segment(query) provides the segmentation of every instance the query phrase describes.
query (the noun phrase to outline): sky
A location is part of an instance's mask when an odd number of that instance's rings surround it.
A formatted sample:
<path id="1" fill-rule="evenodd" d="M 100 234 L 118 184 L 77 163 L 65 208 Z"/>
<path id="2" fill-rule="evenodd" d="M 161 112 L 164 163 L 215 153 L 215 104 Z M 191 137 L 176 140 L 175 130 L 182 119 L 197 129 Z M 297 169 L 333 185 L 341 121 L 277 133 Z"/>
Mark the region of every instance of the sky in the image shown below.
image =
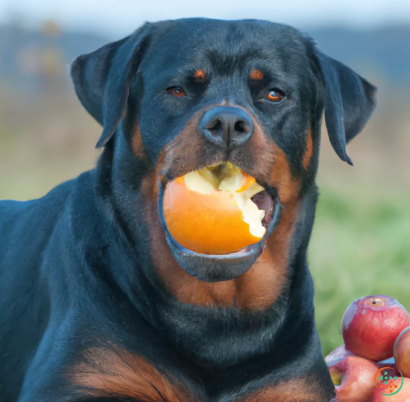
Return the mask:
<path id="1" fill-rule="evenodd" d="M 20 19 L 26 24 L 32 26 L 39 25 L 43 20 L 54 19 L 66 29 L 96 31 L 107 34 L 120 36 L 129 33 L 145 21 L 197 16 L 226 19 L 255 18 L 267 19 L 277 22 L 287 23 L 301 28 L 322 25 L 342 25 L 353 26 L 357 28 L 372 28 L 382 24 L 410 23 L 410 0 L 0 0 L 0 23 L 13 19 Z"/>

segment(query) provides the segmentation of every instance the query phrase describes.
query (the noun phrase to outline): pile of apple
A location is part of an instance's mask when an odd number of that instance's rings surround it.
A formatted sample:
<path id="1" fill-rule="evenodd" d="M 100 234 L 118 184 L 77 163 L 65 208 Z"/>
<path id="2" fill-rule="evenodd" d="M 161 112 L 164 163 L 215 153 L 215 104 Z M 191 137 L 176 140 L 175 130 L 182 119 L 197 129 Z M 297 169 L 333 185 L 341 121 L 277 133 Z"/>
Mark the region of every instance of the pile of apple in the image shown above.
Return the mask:
<path id="1" fill-rule="evenodd" d="M 336 390 L 336 398 L 331 402 L 410 402 L 410 322 L 409 315 L 405 309 L 396 299 L 382 295 L 376 295 L 360 298 L 349 305 L 342 320 L 342 332 L 345 344 L 332 351 L 325 359 Z"/>

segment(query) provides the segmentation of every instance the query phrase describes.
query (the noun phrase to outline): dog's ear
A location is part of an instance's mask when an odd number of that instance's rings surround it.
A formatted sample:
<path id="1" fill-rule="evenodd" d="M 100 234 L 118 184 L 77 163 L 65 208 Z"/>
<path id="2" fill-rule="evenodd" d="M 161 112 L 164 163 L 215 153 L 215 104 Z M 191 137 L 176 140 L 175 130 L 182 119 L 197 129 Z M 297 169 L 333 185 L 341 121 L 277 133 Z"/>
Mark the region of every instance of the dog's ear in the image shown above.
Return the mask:
<path id="1" fill-rule="evenodd" d="M 91 53 L 77 57 L 71 65 L 71 75 L 78 98 L 86 109 L 103 127 L 103 132 L 97 143 L 96 148 L 104 147 L 113 135 L 125 112 L 132 79 L 138 68 L 149 42 L 151 25 L 147 23 L 131 35 L 119 41 L 111 43 Z"/>
<path id="2" fill-rule="evenodd" d="M 344 161 L 352 165 L 353 164 L 346 152 L 346 144 L 361 131 L 370 117 L 376 104 L 375 97 L 376 88 L 348 67 L 341 63 L 325 55 L 316 48 L 315 53 L 323 80 L 325 87 L 325 115 L 326 125 L 330 140 L 333 147 L 338 156 Z"/>

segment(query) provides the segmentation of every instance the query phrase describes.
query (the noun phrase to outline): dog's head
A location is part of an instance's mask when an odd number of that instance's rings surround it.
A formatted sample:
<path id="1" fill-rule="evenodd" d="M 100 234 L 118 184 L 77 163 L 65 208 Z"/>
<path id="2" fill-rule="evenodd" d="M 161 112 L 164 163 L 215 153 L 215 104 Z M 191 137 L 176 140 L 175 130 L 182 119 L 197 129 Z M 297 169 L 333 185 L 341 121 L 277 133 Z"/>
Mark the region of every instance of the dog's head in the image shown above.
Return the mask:
<path id="1" fill-rule="evenodd" d="M 375 88 L 349 68 L 321 53 L 311 39 L 291 27 L 258 20 L 224 21 L 201 19 L 184 19 L 147 24 L 125 39 L 109 44 L 90 54 L 78 57 L 72 65 L 72 75 L 78 97 L 90 114 L 104 127 L 96 147 L 103 147 L 116 141 L 117 136 L 125 139 L 137 159 L 144 159 L 156 174 L 159 214 L 168 243 L 174 257 L 182 267 L 193 275 L 207 281 L 226 280 L 242 274 L 253 264 L 262 251 L 266 239 L 237 253 L 216 256 L 195 253 L 180 246 L 169 233 L 162 215 L 163 187 L 178 177 L 207 166 L 223 166 L 229 161 L 254 178 L 266 190 L 259 201 L 269 212 L 264 222 L 268 236 L 274 231 L 281 209 L 297 201 L 314 179 L 318 160 L 321 118 L 324 110 L 329 137 L 334 150 L 343 161 L 352 163 L 346 152 L 346 143 L 362 130 L 373 109 Z"/>

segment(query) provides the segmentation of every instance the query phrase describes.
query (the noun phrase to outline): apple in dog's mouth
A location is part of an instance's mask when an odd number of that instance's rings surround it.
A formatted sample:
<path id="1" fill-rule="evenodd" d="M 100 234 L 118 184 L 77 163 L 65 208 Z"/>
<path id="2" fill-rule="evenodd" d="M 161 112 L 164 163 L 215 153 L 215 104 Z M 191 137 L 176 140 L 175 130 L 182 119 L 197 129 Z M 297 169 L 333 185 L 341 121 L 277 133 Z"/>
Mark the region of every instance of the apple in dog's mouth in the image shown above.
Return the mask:
<path id="1" fill-rule="evenodd" d="M 274 201 L 264 188 L 257 183 L 255 179 L 229 163 L 210 167 L 191 172 L 168 183 L 165 190 L 163 207 L 165 220 L 169 232 L 178 243 L 185 248 L 197 253 L 221 255 L 237 252 L 248 246 L 258 243 L 264 236 L 272 217 Z"/>
<path id="2" fill-rule="evenodd" d="M 179 264 L 190 273 L 203 280 L 208 281 L 228 280 L 238 276 L 250 268 L 262 252 L 266 238 L 272 232 L 279 217 L 280 204 L 275 189 L 262 187 L 254 178 L 229 162 L 203 168 L 179 177 L 163 185 L 160 181 L 159 212 L 168 243 L 174 256 Z"/>

